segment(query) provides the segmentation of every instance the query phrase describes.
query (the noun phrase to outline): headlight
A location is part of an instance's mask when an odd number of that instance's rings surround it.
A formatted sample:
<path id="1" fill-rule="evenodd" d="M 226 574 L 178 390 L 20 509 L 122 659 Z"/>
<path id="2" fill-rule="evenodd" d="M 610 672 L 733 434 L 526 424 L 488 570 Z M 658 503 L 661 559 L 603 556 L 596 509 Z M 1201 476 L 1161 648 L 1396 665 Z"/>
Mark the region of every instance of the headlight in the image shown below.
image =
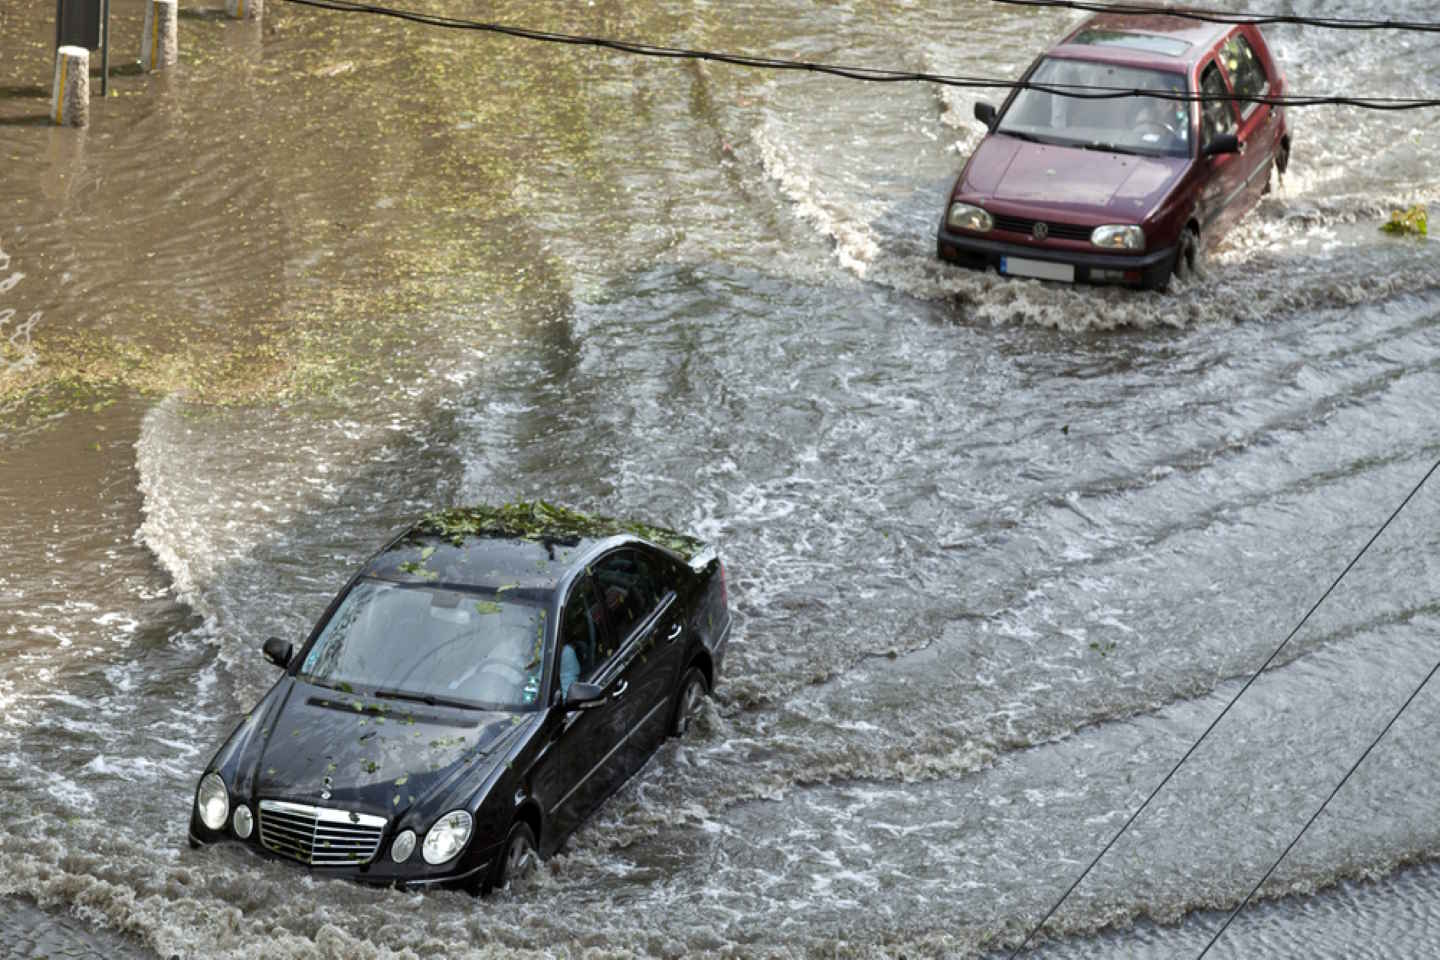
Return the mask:
<path id="1" fill-rule="evenodd" d="M 947 214 L 947 224 L 952 228 L 984 233 L 990 231 L 993 227 L 993 219 L 989 213 L 981 207 L 965 203 L 957 202 L 952 203 Z"/>
<path id="2" fill-rule="evenodd" d="M 237 837 L 243 840 L 249 837 L 253 829 L 253 817 L 248 806 L 243 804 L 235 809 L 232 821 L 232 828 Z"/>
<path id="3" fill-rule="evenodd" d="M 196 802 L 197 810 L 203 823 L 211 830 L 222 830 L 225 826 L 229 812 L 228 791 L 220 776 L 212 772 L 203 777 L 198 788 Z"/>
<path id="4" fill-rule="evenodd" d="M 465 810 L 456 810 L 444 815 L 434 824 L 425 837 L 422 852 L 425 861 L 432 865 L 443 864 L 454 858 L 464 847 L 470 836 L 472 828 L 472 818 Z"/>
<path id="5" fill-rule="evenodd" d="M 1109 249 L 1145 250 L 1145 236 L 1142 227 L 1131 225 L 1103 225 L 1092 231 L 1091 243 L 1098 247 Z"/>
<path id="6" fill-rule="evenodd" d="M 398 863 L 403 862 L 408 859 L 413 852 L 416 841 L 416 836 L 414 832 L 407 829 L 398 834 L 392 844 L 391 855 L 393 860 Z"/>

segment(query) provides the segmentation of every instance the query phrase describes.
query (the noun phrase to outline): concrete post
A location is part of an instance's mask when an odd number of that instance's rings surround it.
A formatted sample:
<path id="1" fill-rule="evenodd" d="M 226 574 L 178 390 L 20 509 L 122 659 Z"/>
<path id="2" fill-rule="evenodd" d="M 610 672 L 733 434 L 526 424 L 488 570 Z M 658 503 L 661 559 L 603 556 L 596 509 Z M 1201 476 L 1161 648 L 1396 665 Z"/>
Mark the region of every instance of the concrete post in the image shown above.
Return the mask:
<path id="1" fill-rule="evenodd" d="M 87 126 L 89 121 L 89 52 L 86 48 L 77 46 L 61 46 L 56 51 L 51 110 L 52 121 L 58 125 Z"/>
<path id="2" fill-rule="evenodd" d="M 178 0 L 147 0 L 141 58 L 145 69 L 151 71 L 174 65 L 178 60 Z"/>
<path id="3" fill-rule="evenodd" d="M 226 0 L 226 12 L 231 18 L 248 20 L 253 21 L 262 19 L 264 0 Z"/>

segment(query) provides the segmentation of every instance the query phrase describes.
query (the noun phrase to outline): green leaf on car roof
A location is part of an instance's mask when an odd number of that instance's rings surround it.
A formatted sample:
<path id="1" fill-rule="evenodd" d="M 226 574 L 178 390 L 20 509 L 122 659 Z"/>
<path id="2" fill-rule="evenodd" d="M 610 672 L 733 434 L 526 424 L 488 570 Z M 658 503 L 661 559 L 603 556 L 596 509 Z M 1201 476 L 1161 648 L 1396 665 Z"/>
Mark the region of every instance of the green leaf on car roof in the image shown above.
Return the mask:
<path id="1" fill-rule="evenodd" d="M 484 615 L 497 614 L 501 612 L 503 608 L 499 603 L 492 601 L 477 601 L 475 605 L 476 611 L 480 614 Z"/>
<path id="2" fill-rule="evenodd" d="M 588 514 L 538 499 L 534 501 L 517 501 L 497 506 L 480 505 L 435 511 L 425 514 L 416 526 L 417 533 L 438 535 L 460 546 L 468 536 L 497 535 L 532 540 L 583 537 L 596 539 L 628 533 L 670 549 L 688 559 L 694 556 L 704 544 L 700 540 L 667 528 L 641 522 Z"/>

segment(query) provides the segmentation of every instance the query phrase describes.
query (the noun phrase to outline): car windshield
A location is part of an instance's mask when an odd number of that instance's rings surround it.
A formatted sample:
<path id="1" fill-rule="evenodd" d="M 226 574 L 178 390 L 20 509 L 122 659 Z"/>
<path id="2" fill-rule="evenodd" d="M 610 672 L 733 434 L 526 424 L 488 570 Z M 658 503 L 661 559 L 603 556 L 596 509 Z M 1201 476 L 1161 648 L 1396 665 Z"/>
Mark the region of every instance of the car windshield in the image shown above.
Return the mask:
<path id="1" fill-rule="evenodd" d="M 506 591 L 492 594 L 461 592 L 363 579 L 347 593 L 304 660 L 298 673 L 304 680 L 344 690 L 365 691 L 377 697 L 461 706 L 535 709 L 539 698 L 546 611 L 538 604 L 517 599 Z"/>
<path id="2" fill-rule="evenodd" d="M 1189 103 L 1144 96 L 1128 96 L 1111 99 L 1086 99 L 1063 96 L 1042 90 L 1022 89 L 1000 121 L 999 132 L 1047 143 L 1145 155 L 1186 157 L 1191 155 Z M 1057 87 L 1082 86 L 1184 93 L 1186 80 L 1182 74 L 1073 59 L 1045 58 L 1029 78 L 1030 83 Z"/>

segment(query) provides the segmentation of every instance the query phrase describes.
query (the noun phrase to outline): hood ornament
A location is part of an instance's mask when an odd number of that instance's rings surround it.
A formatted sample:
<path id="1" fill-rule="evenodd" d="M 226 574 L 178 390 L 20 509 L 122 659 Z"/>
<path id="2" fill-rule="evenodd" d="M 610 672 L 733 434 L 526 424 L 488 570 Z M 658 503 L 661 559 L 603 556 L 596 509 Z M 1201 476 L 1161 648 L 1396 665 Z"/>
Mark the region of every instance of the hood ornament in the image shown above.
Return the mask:
<path id="1" fill-rule="evenodd" d="M 331 788 L 333 782 L 331 776 L 326 776 L 323 780 L 322 787 L 320 791 L 320 798 L 323 800 L 328 800 L 332 797 Z"/>

